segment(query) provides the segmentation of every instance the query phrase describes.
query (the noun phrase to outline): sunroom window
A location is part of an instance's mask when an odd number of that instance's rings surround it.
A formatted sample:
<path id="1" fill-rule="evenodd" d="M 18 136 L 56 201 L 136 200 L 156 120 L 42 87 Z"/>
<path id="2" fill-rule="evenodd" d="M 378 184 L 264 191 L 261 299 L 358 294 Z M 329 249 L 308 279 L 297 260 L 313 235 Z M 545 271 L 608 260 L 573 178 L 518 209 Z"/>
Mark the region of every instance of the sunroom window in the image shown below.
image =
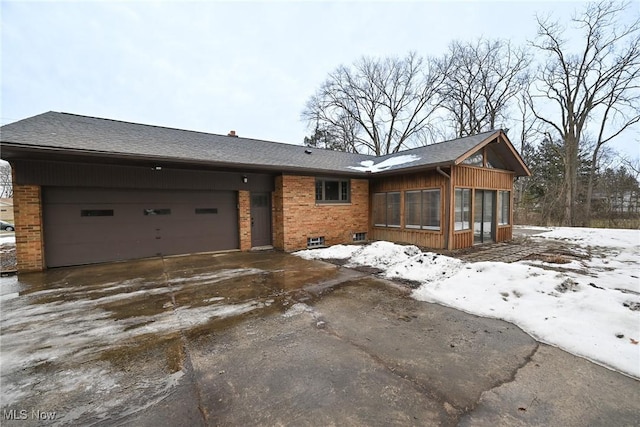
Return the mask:
<path id="1" fill-rule="evenodd" d="M 390 192 L 386 193 L 374 193 L 373 214 L 374 226 L 391 227 L 400 227 L 401 225 L 400 217 L 401 199 L 401 192 Z"/>
<path id="2" fill-rule="evenodd" d="M 466 230 L 470 229 L 470 210 L 471 190 L 463 188 L 456 188 L 455 191 L 455 210 L 454 215 L 455 219 L 455 223 L 454 230 Z"/>
<path id="3" fill-rule="evenodd" d="M 440 213 L 441 209 L 440 204 L 440 189 L 429 189 L 431 190 L 407 191 L 405 194 L 405 224 L 406 228 L 414 228 L 432 230 L 440 230 Z"/>

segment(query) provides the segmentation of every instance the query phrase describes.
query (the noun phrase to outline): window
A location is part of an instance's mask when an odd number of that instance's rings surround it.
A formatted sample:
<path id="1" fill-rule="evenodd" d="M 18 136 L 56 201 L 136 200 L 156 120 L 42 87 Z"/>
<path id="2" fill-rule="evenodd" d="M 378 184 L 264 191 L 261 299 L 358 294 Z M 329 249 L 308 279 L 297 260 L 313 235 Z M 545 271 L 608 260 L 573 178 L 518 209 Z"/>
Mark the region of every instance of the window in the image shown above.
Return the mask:
<path id="1" fill-rule="evenodd" d="M 375 226 L 398 227 L 401 225 L 400 216 L 401 192 L 390 192 L 388 193 L 375 193 L 374 196 L 373 217 Z"/>
<path id="2" fill-rule="evenodd" d="M 405 194 L 405 226 L 408 228 L 417 228 L 433 230 L 440 230 L 440 189 L 431 189 L 433 190 L 407 191 Z"/>
<path id="3" fill-rule="evenodd" d="M 498 224 L 501 225 L 508 225 L 510 222 L 510 191 L 498 191 L 498 213 L 499 211 Z"/>
<path id="4" fill-rule="evenodd" d="M 144 209 L 144 211 L 143 211 L 145 216 L 156 215 L 170 215 L 171 213 L 171 209 Z"/>
<path id="5" fill-rule="evenodd" d="M 475 153 L 463 161 L 462 164 L 467 165 L 479 167 L 493 168 L 498 169 L 506 169 L 505 165 L 500 156 L 496 150 L 495 146 L 491 145 L 480 150 Z"/>
<path id="6" fill-rule="evenodd" d="M 373 221 L 375 226 L 386 226 L 386 193 L 375 193 L 373 201 Z"/>
<path id="7" fill-rule="evenodd" d="M 324 236 L 319 236 L 321 237 L 315 237 L 307 238 L 307 247 L 311 248 L 312 247 L 321 247 L 325 246 L 325 240 Z"/>
<path id="8" fill-rule="evenodd" d="M 348 203 L 350 200 L 350 180 L 320 179 L 316 179 L 316 187 L 315 192 L 316 198 L 316 202 L 333 203 Z"/>
<path id="9" fill-rule="evenodd" d="M 368 233 L 364 232 L 353 233 L 353 241 L 358 242 L 366 241 L 367 239 L 366 234 Z"/>
<path id="10" fill-rule="evenodd" d="M 488 168 L 505 169 L 506 169 L 504 162 L 502 160 L 493 147 L 488 147 L 487 150 L 487 158 L 486 163 Z"/>
<path id="11" fill-rule="evenodd" d="M 455 191 L 455 230 L 465 230 L 470 229 L 470 205 L 471 189 L 464 189 L 456 188 Z"/>
<path id="12" fill-rule="evenodd" d="M 216 208 L 195 208 L 195 214 L 216 214 L 218 213 L 218 209 Z"/>
<path id="13" fill-rule="evenodd" d="M 480 150 L 463 161 L 462 164 L 467 165 L 475 166 L 479 167 L 483 167 L 484 161 L 483 149 Z"/>
<path id="14" fill-rule="evenodd" d="M 114 216 L 114 210 L 112 209 L 101 209 L 99 210 L 81 210 L 81 216 L 84 217 L 89 217 L 108 216 Z"/>

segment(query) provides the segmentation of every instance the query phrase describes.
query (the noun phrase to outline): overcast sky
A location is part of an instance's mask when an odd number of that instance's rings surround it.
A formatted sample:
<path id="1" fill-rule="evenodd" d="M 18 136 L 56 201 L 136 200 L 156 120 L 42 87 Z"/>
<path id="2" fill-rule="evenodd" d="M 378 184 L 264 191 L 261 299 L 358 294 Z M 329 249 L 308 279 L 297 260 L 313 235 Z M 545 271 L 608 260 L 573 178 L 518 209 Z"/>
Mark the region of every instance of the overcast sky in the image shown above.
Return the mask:
<path id="1" fill-rule="evenodd" d="M 404 2 L 284 2 L 167 2 L 18 2 L 2 0 L 2 77 L 0 121 L 4 124 L 51 110 L 222 134 L 235 129 L 240 136 L 299 144 L 309 132 L 299 116 L 306 102 L 330 72 L 342 64 L 350 64 L 363 55 L 372 56 L 404 55 L 413 50 L 424 56 L 440 56 L 452 40 L 474 40 L 481 36 L 507 38 L 516 43 L 524 43 L 535 36 L 535 13 L 567 21 L 574 10 L 582 8 L 579 2 L 408 1 Z M 638 131 L 617 142 L 618 148 L 638 157 Z M 634 12 L 640 11 L 637 1 L 632 7 Z"/>

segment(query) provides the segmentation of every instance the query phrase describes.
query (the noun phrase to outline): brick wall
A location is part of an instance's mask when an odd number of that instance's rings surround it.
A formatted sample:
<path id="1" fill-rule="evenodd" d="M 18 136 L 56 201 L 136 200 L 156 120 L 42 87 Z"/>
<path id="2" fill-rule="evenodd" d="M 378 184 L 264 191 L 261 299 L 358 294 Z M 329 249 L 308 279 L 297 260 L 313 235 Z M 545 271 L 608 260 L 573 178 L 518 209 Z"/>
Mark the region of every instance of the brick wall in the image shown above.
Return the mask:
<path id="1" fill-rule="evenodd" d="M 324 236 L 326 245 L 353 243 L 353 233 L 368 232 L 369 228 L 369 184 L 367 180 L 351 179 L 351 203 L 317 204 L 315 200 L 315 177 L 284 175 L 276 178 L 276 187 L 273 195 L 274 247 L 288 251 L 303 249 L 307 247 L 307 238 Z"/>
<path id="2" fill-rule="evenodd" d="M 250 199 L 250 192 L 248 191 L 242 190 L 238 192 L 238 205 L 239 209 L 238 214 L 239 234 L 240 250 L 247 251 L 251 249 L 251 222 Z"/>
<path id="3" fill-rule="evenodd" d="M 45 268 L 43 250 L 42 211 L 41 186 L 35 185 L 14 185 L 13 191 L 17 266 L 19 272 L 40 271 Z"/>

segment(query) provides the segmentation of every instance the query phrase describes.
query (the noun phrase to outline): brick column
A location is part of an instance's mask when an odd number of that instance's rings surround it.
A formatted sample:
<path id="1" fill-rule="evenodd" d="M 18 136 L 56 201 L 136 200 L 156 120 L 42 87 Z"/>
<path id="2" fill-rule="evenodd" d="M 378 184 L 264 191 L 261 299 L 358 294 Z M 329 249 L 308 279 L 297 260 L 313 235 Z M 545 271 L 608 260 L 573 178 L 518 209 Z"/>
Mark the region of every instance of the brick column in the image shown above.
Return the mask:
<path id="1" fill-rule="evenodd" d="M 273 244 L 276 249 L 283 250 L 285 249 L 284 244 L 284 222 L 283 189 L 283 176 L 276 176 L 275 181 L 275 190 L 272 196 L 272 203 L 273 239 Z"/>
<path id="2" fill-rule="evenodd" d="M 45 266 L 43 248 L 44 241 L 43 236 L 41 187 L 37 185 L 14 185 L 13 194 L 17 265 L 18 272 L 40 271 L 44 270 Z"/>
<path id="3" fill-rule="evenodd" d="M 245 190 L 240 190 L 238 193 L 238 206 L 239 210 L 238 215 L 239 232 L 240 244 L 240 250 L 247 251 L 251 249 L 251 222 L 250 199 L 250 192 Z"/>

